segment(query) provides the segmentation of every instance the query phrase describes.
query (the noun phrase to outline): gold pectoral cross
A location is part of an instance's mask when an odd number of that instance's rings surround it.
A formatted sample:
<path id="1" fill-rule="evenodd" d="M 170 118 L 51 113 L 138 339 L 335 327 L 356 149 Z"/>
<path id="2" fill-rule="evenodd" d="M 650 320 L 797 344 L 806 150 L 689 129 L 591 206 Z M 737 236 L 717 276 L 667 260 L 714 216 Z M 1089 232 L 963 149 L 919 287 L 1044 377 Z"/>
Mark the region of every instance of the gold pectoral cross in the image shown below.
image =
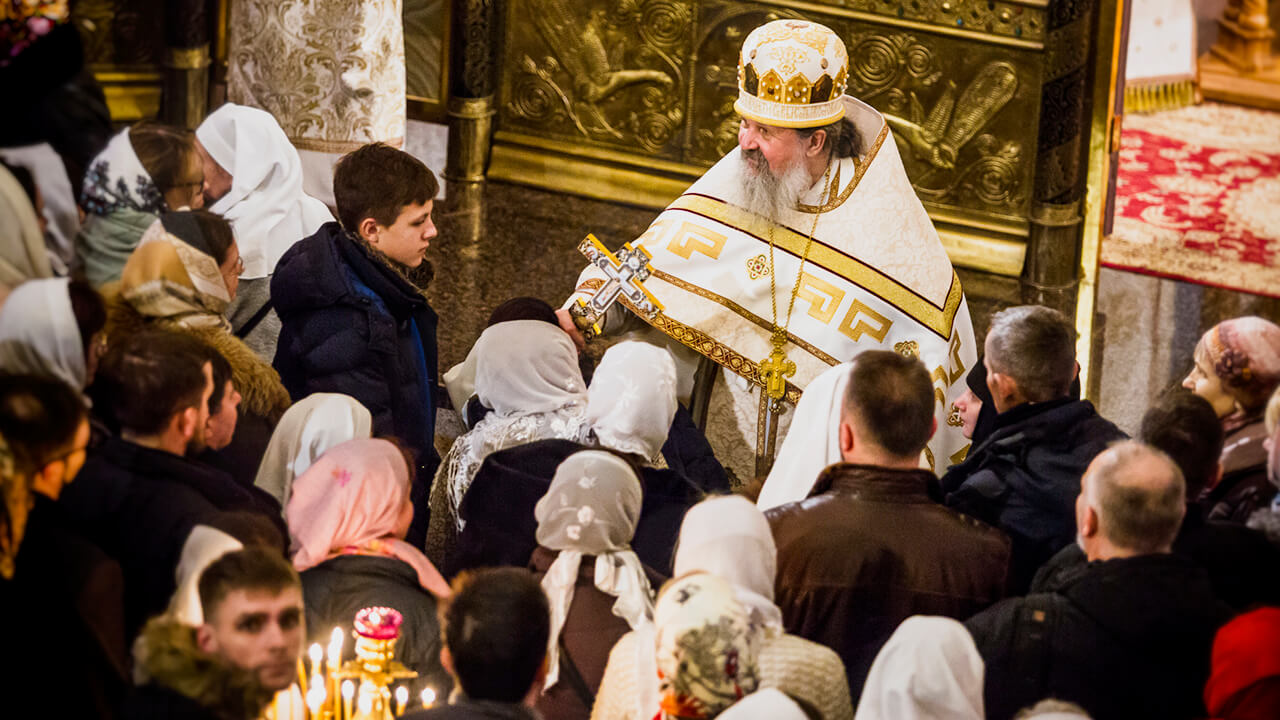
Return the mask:
<path id="1" fill-rule="evenodd" d="M 764 387 L 766 395 L 771 399 L 775 401 L 781 400 L 786 394 L 786 378 L 794 375 L 796 371 L 796 364 L 787 358 L 783 348 L 787 341 L 785 333 L 775 331 L 771 339 L 773 347 L 768 357 L 759 364 L 760 368 L 764 374 Z"/>

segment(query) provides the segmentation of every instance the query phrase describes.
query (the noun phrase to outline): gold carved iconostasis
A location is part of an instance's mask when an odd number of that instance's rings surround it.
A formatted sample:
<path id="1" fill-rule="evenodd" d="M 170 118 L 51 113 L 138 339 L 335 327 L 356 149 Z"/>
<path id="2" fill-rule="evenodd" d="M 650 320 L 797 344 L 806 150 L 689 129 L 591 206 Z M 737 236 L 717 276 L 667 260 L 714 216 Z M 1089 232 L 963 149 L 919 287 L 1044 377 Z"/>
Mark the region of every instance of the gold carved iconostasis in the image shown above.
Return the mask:
<path id="1" fill-rule="evenodd" d="M 175 33 L 166 23 L 206 24 L 207 28 L 197 33 L 188 32 L 178 34 L 207 36 L 211 63 L 210 103 L 221 102 L 219 83 L 224 79 L 228 36 L 226 24 L 230 0 L 186 1 L 187 7 L 197 9 L 180 18 L 166 17 L 166 3 L 178 0 L 75 0 L 72 4 L 73 17 L 84 43 L 86 60 L 103 87 L 114 122 L 123 123 L 156 116 L 160 113 L 165 68 L 182 55 L 167 47 L 166 36 L 173 37 Z M 407 105 L 410 118 L 443 122 L 447 97 L 450 14 L 450 0 L 402 0 L 405 45 Z"/>
<path id="2" fill-rule="evenodd" d="M 741 3 L 722 0 L 512 0 L 507 3 L 497 125 L 489 176 L 652 206 L 664 206 L 736 143 L 737 56 L 743 40 L 754 27 L 774 19 L 799 16 L 829 25 L 844 39 L 850 56 L 848 92 L 883 111 L 894 132 L 910 177 L 957 263 L 1011 277 L 1020 274 L 1038 203 L 1064 205 L 1079 216 L 1089 130 L 1081 99 L 1088 99 L 1094 2 L 1086 0 L 831 0 L 816 2 Z"/>

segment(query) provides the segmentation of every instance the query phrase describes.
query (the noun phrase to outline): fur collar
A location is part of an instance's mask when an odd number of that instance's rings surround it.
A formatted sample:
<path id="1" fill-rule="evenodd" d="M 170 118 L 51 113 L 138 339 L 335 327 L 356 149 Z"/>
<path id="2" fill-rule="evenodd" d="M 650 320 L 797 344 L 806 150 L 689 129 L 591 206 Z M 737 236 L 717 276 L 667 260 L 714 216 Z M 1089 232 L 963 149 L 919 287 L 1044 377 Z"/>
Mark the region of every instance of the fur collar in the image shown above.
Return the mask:
<path id="1" fill-rule="evenodd" d="M 118 284 L 113 283 L 100 288 L 108 310 L 107 337 L 118 337 L 143 331 L 153 325 L 191 334 L 212 346 L 226 358 L 232 367 L 233 383 L 242 396 L 241 412 L 265 418 L 274 426 L 291 402 L 290 398 L 274 368 L 258 356 L 241 340 L 219 326 L 181 326 L 146 318 L 121 297 Z"/>
<path id="2" fill-rule="evenodd" d="M 274 694 L 260 686 L 253 674 L 227 665 L 215 657 L 201 651 L 196 644 L 196 629 L 163 615 L 150 619 L 134 645 L 135 664 L 134 677 L 136 685 L 156 684 L 188 698 L 227 720 L 249 720 L 260 716 Z"/>

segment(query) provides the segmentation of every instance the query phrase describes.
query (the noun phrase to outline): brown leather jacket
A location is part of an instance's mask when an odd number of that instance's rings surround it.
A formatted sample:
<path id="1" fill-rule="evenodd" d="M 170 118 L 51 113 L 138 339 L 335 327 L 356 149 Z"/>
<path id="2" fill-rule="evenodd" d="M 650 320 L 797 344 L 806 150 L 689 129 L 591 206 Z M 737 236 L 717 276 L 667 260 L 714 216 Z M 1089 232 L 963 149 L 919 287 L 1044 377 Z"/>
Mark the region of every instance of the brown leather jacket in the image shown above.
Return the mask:
<path id="1" fill-rule="evenodd" d="M 914 614 L 941 615 L 963 620 L 1004 597 L 1010 557 L 1010 544 L 1004 533 L 936 503 L 927 493 L 934 476 L 924 470 L 899 470 L 841 463 L 824 469 L 809 499 L 771 509 L 767 514 L 778 549 L 776 596 L 787 631 L 833 648 L 843 659 L 855 705 L 875 655 L 901 621 Z"/>

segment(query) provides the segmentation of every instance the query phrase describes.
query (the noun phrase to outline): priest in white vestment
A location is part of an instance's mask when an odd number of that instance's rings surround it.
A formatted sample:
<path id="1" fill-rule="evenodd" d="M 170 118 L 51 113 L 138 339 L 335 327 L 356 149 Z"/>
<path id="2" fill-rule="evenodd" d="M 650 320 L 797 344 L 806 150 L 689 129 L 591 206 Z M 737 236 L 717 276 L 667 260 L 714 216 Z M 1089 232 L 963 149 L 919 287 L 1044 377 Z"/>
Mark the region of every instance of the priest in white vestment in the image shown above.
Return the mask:
<path id="1" fill-rule="evenodd" d="M 972 324 L 959 281 L 929 219 L 908 180 L 884 117 L 871 107 L 844 94 L 849 64 L 843 41 L 824 25 L 800 20 L 778 20 L 757 28 L 745 40 L 739 61 L 739 144 L 663 212 L 634 244 L 650 253 L 652 274 L 643 284 L 665 308 L 649 320 L 658 340 L 669 343 L 687 375 L 680 387 L 687 393 L 698 353 L 721 365 L 725 382 L 713 389 L 707 433 L 718 456 L 743 481 L 754 477 L 758 427 L 765 425 L 760 398 L 771 380 L 784 406 L 779 442 L 802 390 L 819 374 L 867 349 L 890 349 L 919 357 L 934 376 L 939 429 L 921 462 L 940 472 L 962 456 L 967 445 L 958 425 L 948 424 L 952 401 L 964 390 L 963 376 L 977 359 Z M 785 447 L 764 487 L 783 503 L 804 498 L 814 478 L 794 478 L 793 498 L 770 486 L 788 483 Z M 575 327 L 568 309 L 603 285 L 599 270 L 589 265 L 560 315 L 571 333 Z M 616 307 L 602 321 L 605 333 L 624 324 Z"/>

